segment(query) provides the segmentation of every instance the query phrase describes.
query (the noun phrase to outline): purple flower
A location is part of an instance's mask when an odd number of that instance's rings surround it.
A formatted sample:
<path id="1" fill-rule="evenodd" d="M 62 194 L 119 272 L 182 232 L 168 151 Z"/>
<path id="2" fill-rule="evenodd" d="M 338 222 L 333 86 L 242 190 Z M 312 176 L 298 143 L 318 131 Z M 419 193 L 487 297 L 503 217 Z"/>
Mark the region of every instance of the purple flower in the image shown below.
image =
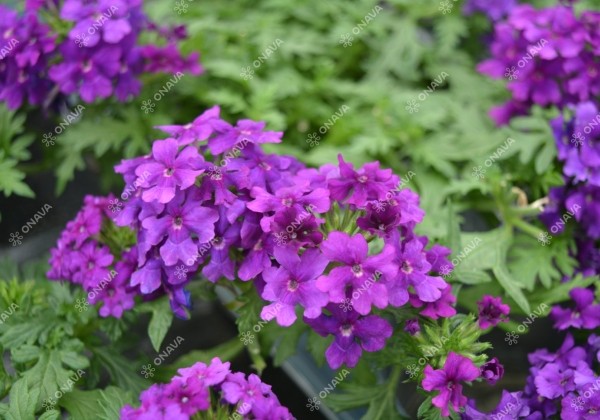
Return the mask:
<path id="1" fill-rule="evenodd" d="M 452 286 L 448 284 L 442 291 L 441 297 L 434 302 L 424 302 L 415 295 L 411 294 L 409 299 L 411 306 L 419 308 L 423 306 L 425 307 L 420 313 L 421 315 L 426 316 L 434 320 L 440 318 L 449 318 L 456 315 L 456 310 L 453 305 L 456 303 L 456 297 L 452 293 Z"/>
<path id="2" fill-rule="evenodd" d="M 323 272 L 329 262 L 318 249 L 309 249 L 300 257 L 293 249 L 277 247 L 274 252 L 275 257 L 280 266 L 279 268 L 271 267 L 264 270 L 263 277 L 266 283 L 262 296 L 266 300 L 274 303 L 263 308 L 260 316 L 267 321 L 276 318 L 279 325 L 286 326 L 292 325 L 296 319 L 295 308 L 298 303 L 304 308 L 304 317 L 309 318 L 315 318 L 321 315 L 322 308 L 328 304 L 328 296 L 316 288 L 316 280 Z"/>
<path id="3" fill-rule="evenodd" d="M 427 391 L 438 391 L 441 393 L 432 399 L 432 404 L 440 409 L 443 416 L 449 416 L 449 406 L 451 405 L 456 412 L 467 403 L 467 398 L 462 395 L 462 386 L 460 382 L 467 382 L 472 381 L 480 376 L 480 371 L 470 359 L 450 351 L 445 362 L 443 369 L 434 370 L 429 364 L 424 368 L 424 378 L 422 383 L 423 388 Z"/>
<path id="4" fill-rule="evenodd" d="M 420 332 L 421 329 L 417 318 L 408 319 L 405 323 L 404 331 L 409 333 L 410 335 L 414 335 Z"/>
<path id="5" fill-rule="evenodd" d="M 481 329 L 485 329 L 496 325 L 501 322 L 507 322 L 510 309 L 508 305 L 502 303 L 501 297 L 495 297 L 488 295 L 484 295 L 482 299 L 477 302 L 478 308 L 478 321 Z"/>
<path id="6" fill-rule="evenodd" d="M 493 21 L 497 21 L 505 17 L 517 4 L 516 0 L 468 0 L 464 6 L 463 13 L 466 15 L 470 15 L 476 12 L 481 12 L 485 14 Z"/>
<path id="7" fill-rule="evenodd" d="M 378 351 L 385 346 L 386 339 L 392 335 L 393 330 L 390 324 L 384 319 L 374 315 L 363 317 L 356 311 L 344 311 L 336 304 L 330 304 L 326 308 L 331 312 L 331 316 L 324 314 L 315 319 L 304 319 L 315 331 L 322 336 L 334 335 L 334 341 L 326 350 L 325 355 L 329 365 L 333 369 L 337 369 L 345 364 L 349 367 L 354 367 L 358 362 L 363 350 L 370 352 Z"/>
<path id="8" fill-rule="evenodd" d="M 211 123 L 213 121 L 219 119 L 220 111 L 220 106 L 214 106 L 204 112 L 190 123 L 182 126 L 180 125 L 168 125 L 156 126 L 155 128 L 165 132 L 178 140 L 180 146 L 184 146 L 192 143 L 196 141 L 204 141 L 208 139 L 214 131 L 214 129 Z"/>
<path id="9" fill-rule="evenodd" d="M 215 230 L 214 224 L 219 218 L 217 211 L 207 207 L 200 206 L 198 202 L 192 199 L 191 194 L 185 194 L 180 192 L 174 199 L 167 204 L 164 213 L 160 216 L 153 216 L 145 218 L 142 223 L 143 228 L 147 231 L 146 240 L 151 246 L 160 244 L 160 255 L 167 266 L 175 265 L 179 261 L 187 262 L 195 256 L 198 248 L 197 243 L 205 243 L 214 238 Z"/>
<path id="10" fill-rule="evenodd" d="M 574 373 L 572 369 L 566 369 L 555 363 L 550 363 L 540 369 L 535 378 L 535 384 L 538 394 L 544 397 L 552 399 L 566 395 L 566 393 L 575 389 L 574 377 Z"/>
<path id="11" fill-rule="evenodd" d="M 362 207 L 370 200 L 376 200 L 385 199 L 388 192 L 393 190 L 397 181 L 397 177 L 393 175 L 391 170 L 387 169 L 384 170 L 379 168 L 379 162 L 366 163 L 361 169 L 355 171 L 352 164 L 346 163 L 341 155 L 338 155 L 340 176 L 329 180 L 329 188 L 331 192 L 331 197 L 338 201 L 344 201 L 347 197 L 347 203 Z"/>
<path id="12" fill-rule="evenodd" d="M 550 314 L 555 322 L 555 328 L 562 330 L 572 327 L 579 329 L 593 329 L 600 326 L 600 305 L 594 303 L 594 294 L 591 290 L 583 288 L 574 288 L 569 293 L 575 304 L 575 308 L 571 309 L 566 309 L 559 306 L 553 307 Z"/>
<path id="13" fill-rule="evenodd" d="M 509 392 L 503 389 L 501 399 L 497 406 L 492 412 L 485 414 L 480 412 L 475 409 L 475 405 L 473 400 L 469 400 L 469 404 L 465 407 L 465 412 L 461 414 L 461 419 L 466 420 L 486 420 L 490 419 L 497 420 L 504 419 L 535 418 L 529 416 L 530 410 L 526 400 L 522 396 L 523 392 Z"/>
<path id="14" fill-rule="evenodd" d="M 504 373 L 504 367 L 495 356 L 494 358 L 484 364 L 480 369 L 480 376 L 485 380 L 491 385 L 495 385 L 497 381 L 498 381 L 503 377 Z"/>
<path id="15" fill-rule="evenodd" d="M 224 121 L 220 120 L 216 120 L 213 124 L 216 135 L 208 140 L 208 146 L 210 151 L 213 155 L 217 155 L 232 149 L 237 145 L 242 148 L 248 144 L 277 143 L 281 142 L 282 132 L 267 131 L 263 131 L 266 124 L 265 122 L 257 122 L 250 120 L 240 120 L 235 127 Z"/>
<path id="16" fill-rule="evenodd" d="M 317 281 L 317 288 L 323 292 L 328 292 L 330 301 L 339 303 L 347 299 L 347 291 L 351 293 L 353 306 L 359 314 L 365 315 L 369 313 L 372 305 L 382 309 L 388 305 L 388 291 L 386 287 L 393 279 L 397 269 L 393 262 L 393 248 L 387 244 L 379 255 L 368 256 L 368 246 L 364 237 L 359 234 L 351 237 L 344 232 L 330 232 L 328 237 L 320 246 L 323 253 L 329 260 L 342 263 L 331 270 L 329 274 L 320 277 Z M 405 295 L 402 302 L 398 306 L 408 301 L 408 294 L 404 288 Z"/>
<path id="17" fill-rule="evenodd" d="M 427 259 L 423 243 L 416 238 L 405 242 L 396 248 L 396 260 L 399 267 L 398 274 L 399 281 L 413 287 L 419 299 L 424 302 L 434 302 L 440 299 L 442 295 L 442 291 L 447 287 L 447 283 L 440 277 L 428 275 L 432 268 Z"/>
<path id="18" fill-rule="evenodd" d="M 176 140 L 171 139 L 154 142 L 152 149 L 152 158 L 150 162 L 139 165 L 135 171 L 140 185 L 144 190 L 142 194 L 142 199 L 147 202 L 155 200 L 161 203 L 167 203 L 174 198 L 177 186 L 183 191 L 193 185 L 200 174 L 204 172 L 202 168 L 203 160 L 195 148 L 189 146 L 180 151 Z M 150 176 L 143 176 L 148 172 Z"/>

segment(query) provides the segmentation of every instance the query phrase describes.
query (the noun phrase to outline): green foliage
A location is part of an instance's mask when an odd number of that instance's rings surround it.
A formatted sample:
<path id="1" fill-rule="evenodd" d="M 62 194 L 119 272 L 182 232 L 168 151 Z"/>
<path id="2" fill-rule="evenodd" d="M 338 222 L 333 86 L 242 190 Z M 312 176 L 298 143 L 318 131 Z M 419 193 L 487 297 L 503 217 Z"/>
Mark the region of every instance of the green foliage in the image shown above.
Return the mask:
<path id="1" fill-rule="evenodd" d="M 23 169 L 19 164 L 28 160 L 32 157 L 28 148 L 33 141 L 34 136 L 29 133 L 25 134 L 25 116 L 8 110 L 4 104 L 0 104 L 0 192 L 6 197 L 14 194 L 26 197 L 34 197 L 34 193 L 24 181 L 26 175 Z"/>
<path id="2" fill-rule="evenodd" d="M 115 368 L 122 358 L 118 353 L 123 345 L 116 343 L 111 344 L 101 332 L 109 321 L 98 318 L 96 310 L 82 306 L 85 299 L 82 293 L 71 293 L 67 286 L 36 277 L 24 279 L 14 267 L 10 270 L 4 270 L 0 283 L 0 309 L 2 321 L 0 325 L 0 347 L 10 355 L 10 364 L 15 371 L 10 374 L 0 369 L 0 398 L 8 393 L 8 403 L 0 406 L 1 418 L 18 419 L 34 418 L 34 414 L 45 412 L 41 418 L 48 419 L 57 419 L 60 413 L 57 407 L 62 406 L 75 418 L 79 418 L 76 405 L 62 405 L 63 399 L 73 399 L 68 395 L 82 388 L 95 386 L 100 375 L 105 372 L 120 385 L 126 385 L 128 389 L 138 391 L 141 387 L 118 380 L 118 375 L 135 383 L 136 373 L 132 371 L 130 362 L 122 362 Z M 125 323 L 112 323 L 109 329 L 117 336 L 122 335 L 120 329 L 126 327 Z M 102 351 L 114 353 L 107 357 L 98 356 Z M 111 350 L 99 350 L 109 345 Z M 55 407 L 46 411 L 48 405 Z M 9 266 L 4 261 L 1 266 Z"/>

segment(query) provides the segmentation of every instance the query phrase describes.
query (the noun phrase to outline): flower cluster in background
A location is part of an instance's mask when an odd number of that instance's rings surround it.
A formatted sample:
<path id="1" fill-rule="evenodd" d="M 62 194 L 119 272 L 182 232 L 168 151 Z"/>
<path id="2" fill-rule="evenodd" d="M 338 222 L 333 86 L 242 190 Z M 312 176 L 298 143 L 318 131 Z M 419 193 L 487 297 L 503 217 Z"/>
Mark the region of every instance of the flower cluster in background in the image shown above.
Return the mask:
<path id="1" fill-rule="evenodd" d="M 115 96 L 120 102 L 140 93 L 141 85 L 139 78 L 143 72 L 187 72 L 199 75 L 202 71 L 196 52 L 184 58 L 177 50 L 176 42 L 186 36 L 184 27 L 159 28 L 142 13 L 142 0 L 99 0 L 90 2 L 79 0 L 66 0 L 60 7 L 54 2 L 28 2 L 22 15 L 4 6 L 0 6 L 0 13 L 3 17 L 0 27 L 0 99 L 12 109 L 18 108 L 26 101 L 33 105 L 47 105 L 54 100 L 58 92 L 67 95 L 76 94 L 85 102 L 91 103 L 97 99 Z M 71 26 L 66 36 L 61 36 L 64 28 L 53 28 L 39 16 L 52 16 Z M 154 32 L 164 45 L 139 45 L 139 39 L 142 33 Z"/>
<path id="2" fill-rule="evenodd" d="M 100 315 L 104 317 L 111 316 L 120 318 L 125 310 L 131 309 L 134 305 L 135 288 L 129 285 L 129 279 L 137 263 L 137 249 L 133 248 L 119 255 L 120 259 L 116 260 L 110 248 L 101 241 L 101 234 L 102 226 L 109 220 L 113 199 L 87 196 L 83 207 L 73 221 L 69 222 L 60 237 L 55 248 L 51 250 L 50 264 L 51 268 L 47 275 L 49 279 L 60 280 L 66 279 L 81 286 L 86 292 L 89 303 L 94 304 L 101 302 L 102 306 L 99 311 Z"/>
<path id="3" fill-rule="evenodd" d="M 283 407 L 269 385 L 263 383 L 257 375 L 251 374 L 247 377 L 241 372 L 231 372 L 229 362 L 223 363 L 220 359 L 215 357 L 208 366 L 200 361 L 187 368 L 178 369 L 178 375 L 174 376 L 168 384 L 155 384 L 140 394 L 141 407 L 137 408 L 126 406 L 121 410 L 120 420 L 148 420 L 162 418 L 184 420 L 193 419 L 195 414 L 209 411 L 213 413 L 221 409 L 226 410 L 225 414 L 234 413 L 229 418 L 251 418 L 259 420 L 288 420 L 294 418 L 287 408 Z"/>
<path id="4" fill-rule="evenodd" d="M 571 334 L 568 334 L 560 348 L 554 353 L 545 349 L 537 350 L 528 356 L 531 367 L 524 391 L 513 392 L 503 391 L 502 399 L 494 411 L 486 414 L 477 411 L 474 401 L 470 401 L 463 415 L 463 419 L 480 419 L 497 416 L 514 419 L 524 418 L 531 419 L 552 418 L 558 414 L 563 419 L 583 420 L 596 418 L 600 408 L 600 394 L 599 389 L 600 379 L 595 372 L 600 358 L 600 339 L 594 334 L 590 335 L 585 345 L 577 346 Z"/>
<path id="5" fill-rule="evenodd" d="M 509 78 L 508 88 L 513 96 L 507 103 L 492 110 L 491 115 L 497 124 L 506 124 L 513 116 L 527 114 L 534 105 L 564 107 L 568 105 L 586 101 L 600 93 L 600 76 L 598 55 L 600 51 L 599 12 L 586 11 L 577 17 L 571 7 L 558 5 L 550 8 L 536 9 L 530 5 L 521 5 L 512 9 L 506 21 L 498 22 L 495 26 L 494 40 L 491 46 L 492 57 L 479 65 L 478 70 L 494 78 Z"/>
<path id="6" fill-rule="evenodd" d="M 440 275 L 441 267 L 453 267 L 448 260 L 450 250 L 439 245 L 428 247 L 428 238 L 416 235 L 414 230 L 425 214 L 418 206 L 419 196 L 407 189 L 398 189 L 399 178 L 375 162 L 356 169 L 339 157 L 339 166 L 327 165 L 310 170 L 292 157 L 263 154 L 260 144 L 281 142 L 282 132 L 264 131 L 265 123 L 241 120 L 234 126 L 221 119 L 219 107 L 212 107 L 186 126 L 158 126 L 172 137 L 155 141 L 150 155 L 124 161 L 115 168 L 124 178 L 129 195 L 121 210 L 111 213 L 115 225 L 134 230 L 138 241 L 117 264 L 125 264 L 131 279 L 129 284 L 114 283 L 124 298 L 135 292 L 147 300 L 165 294 L 169 296 L 173 312 L 184 318 L 191 303 L 186 286 L 198 273 L 215 284 L 219 279 L 253 281 L 261 297 L 270 303 L 262 311 L 263 320 L 275 319 L 280 326 L 290 326 L 297 320 L 296 307 L 303 307 L 303 320 L 321 335 L 336 337 L 325 354 L 331 367 L 355 366 L 362 352 L 381 350 L 392 333 L 392 325 L 375 311 L 391 307 L 412 306 L 431 319 L 454 316 L 452 288 Z M 107 270 L 113 258 L 106 246 L 96 243 L 101 219 L 96 212 L 92 230 L 79 234 L 77 221 L 71 222 L 53 253 L 51 277 L 67 279 L 81 285 L 84 278 L 93 283 L 100 275 L 81 275 L 89 265 Z M 70 254 L 85 252 L 76 246 L 88 239 L 85 264 L 72 268 Z M 91 284 L 83 284 L 87 291 Z"/>
<path id="7" fill-rule="evenodd" d="M 467 0 L 464 5 L 463 9 L 463 13 L 468 16 L 474 13 L 483 13 L 493 21 L 498 21 L 505 17 L 518 4 L 516 0 L 497 0 L 493 1 L 487 0 Z"/>

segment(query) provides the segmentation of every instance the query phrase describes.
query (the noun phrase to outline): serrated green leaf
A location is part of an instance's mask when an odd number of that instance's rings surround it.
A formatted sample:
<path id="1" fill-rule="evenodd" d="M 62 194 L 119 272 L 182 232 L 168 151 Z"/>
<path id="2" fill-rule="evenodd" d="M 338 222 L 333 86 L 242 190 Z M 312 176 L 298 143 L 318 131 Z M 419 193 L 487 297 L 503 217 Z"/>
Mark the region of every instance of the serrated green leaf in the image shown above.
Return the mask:
<path id="1" fill-rule="evenodd" d="M 148 327 L 148 333 L 155 351 L 159 352 L 161 344 L 163 341 L 173 320 L 173 314 L 168 299 L 162 299 L 152 303 L 152 317 Z"/>

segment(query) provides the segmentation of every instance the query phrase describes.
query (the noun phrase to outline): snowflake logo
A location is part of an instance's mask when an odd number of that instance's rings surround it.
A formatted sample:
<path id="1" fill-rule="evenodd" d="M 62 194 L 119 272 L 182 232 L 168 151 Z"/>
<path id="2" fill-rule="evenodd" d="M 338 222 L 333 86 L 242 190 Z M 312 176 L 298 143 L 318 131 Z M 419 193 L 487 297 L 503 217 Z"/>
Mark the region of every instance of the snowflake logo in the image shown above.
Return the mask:
<path id="1" fill-rule="evenodd" d="M 308 134 L 307 140 L 306 141 L 310 146 L 311 147 L 315 147 L 313 146 L 319 145 L 320 136 L 315 132 L 311 133 L 313 134 Z"/>
<path id="2" fill-rule="evenodd" d="M 240 337 L 240 341 L 245 345 L 252 344 L 254 341 L 254 335 L 249 331 L 242 333 Z"/>
<path id="3" fill-rule="evenodd" d="M 118 212 L 122 210 L 123 203 L 120 202 L 118 198 L 117 198 L 113 200 L 109 200 L 109 202 L 108 209 L 112 211 L 114 213 Z"/>
<path id="4" fill-rule="evenodd" d="M 213 180 L 221 180 L 223 176 L 222 175 L 221 168 L 216 166 L 212 166 L 212 167 L 208 169 L 207 174 L 211 176 L 209 177 Z"/>
<path id="5" fill-rule="evenodd" d="M 518 76 L 519 70 L 518 70 L 513 66 L 509 68 L 509 67 L 506 68 L 504 76 L 508 78 L 509 81 L 512 81 L 518 79 Z"/>
<path id="6" fill-rule="evenodd" d="M 275 238 L 276 245 L 280 246 L 281 245 L 285 245 L 287 242 L 288 236 L 283 232 L 279 232 L 274 234 Z"/>
<path id="7" fill-rule="evenodd" d="M 552 236 L 550 236 L 548 232 L 543 232 L 538 235 L 538 243 L 539 241 L 542 245 L 543 246 L 549 245 L 551 242 Z"/>
<path id="8" fill-rule="evenodd" d="M 306 406 L 311 412 L 317 410 L 317 412 L 320 408 L 321 401 L 316 397 L 310 398 L 309 396 L 308 400 L 308 404 L 306 404 Z"/>
<path id="9" fill-rule="evenodd" d="M 378 200 L 372 203 L 372 205 L 374 210 L 378 213 L 381 213 L 386 210 L 385 209 L 387 204 L 385 201 Z"/>
<path id="10" fill-rule="evenodd" d="M 153 368 L 151 364 L 147 364 L 149 365 L 143 365 L 142 368 L 141 373 L 147 380 L 149 377 L 153 377 L 154 375 L 155 368 Z"/>
<path id="11" fill-rule="evenodd" d="M 176 267 L 175 272 L 175 276 L 180 280 L 185 278 L 188 272 L 188 270 L 183 264 L 180 266 Z"/>
<path id="12" fill-rule="evenodd" d="M 574 146 L 578 147 L 583 145 L 584 141 L 584 136 L 580 133 L 582 132 L 577 132 L 577 133 L 572 135 L 572 137 L 570 141 Z"/>
<path id="13" fill-rule="evenodd" d="M 155 109 L 156 104 L 153 103 L 152 100 L 146 100 L 142 102 L 141 110 L 145 112 L 144 113 L 148 114 L 149 113 L 154 112 L 154 107 Z"/>
<path id="14" fill-rule="evenodd" d="M 406 101 L 407 105 L 405 107 L 406 110 L 411 114 L 419 112 L 420 104 L 418 103 L 413 99 Z"/>
<path id="15" fill-rule="evenodd" d="M 417 365 L 413 364 L 408 366 L 406 371 L 404 372 L 412 379 L 418 376 L 419 368 Z"/>
<path id="16" fill-rule="evenodd" d="M 183 0 L 179 1 L 181 2 L 176 2 L 175 6 L 174 7 L 174 11 L 178 13 L 179 15 L 187 13 L 188 9 L 188 4 Z"/>
<path id="17" fill-rule="evenodd" d="M 339 42 L 339 43 L 343 45 L 344 49 L 345 48 L 349 46 L 352 46 L 352 42 L 354 39 L 354 37 L 347 33 L 342 35 L 341 36 Z"/>
<path id="18" fill-rule="evenodd" d="M 439 8 L 439 9 L 444 15 L 449 13 L 452 11 L 453 5 L 449 1 L 445 0 L 446 1 L 441 2 Z"/>
<path id="19" fill-rule="evenodd" d="M 481 166 L 476 166 L 478 167 L 473 167 L 472 176 L 474 176 L 477 180 L 484 179 L 485 177 L 486 170 Z"/>
<path id="20" fill-rule="evenodd" d="M 339 304 L 339 308 L 343 310 L 345 312 L 349 312 L 353 310 L 352 300 L 350 298 L 346 298 L 343 302 Z"/>
<path id="21" fill-rule="evenodd" d="M 517 344 L 519 336 L 519 335 L 511 331 L 506 333 L 505 341 L 507 341 L 509 345 Z"/>
<path id="22" fill-rule="evenodd" d="M 80 313 L 87 310 L 89 308 L 89 304 L 87 300 L 83 298 L 79 299 L 77 299 L 76 302 L 75 307 Z"/>
<path id="23" fill-rule="evenodd" d="M 18 233 L 20 232 L 10 233 L 9 243 L 11 243 L 13 247 L 22 244 L 21 240 L 23 239 L 23 236 Z"/>
<path id="24" fill-rule="evenodd" d="M 47 411 L 54 409 L 55 403 L 55 401 L 50 397 L 49 397 L 42 402 L 42 408 L 43 408 Z"/>
<path id="25" fill-rule="evenodd" d="M 243 79 L 245 80 L 249 80 L 253 79 L 254 71 L 250 66 L 245 67 L 247 68 L 242 68 L 242 70 L 240 74 Z"/>
<path id="26" fill-rule="evenodd" d="M 440 273 L 444 279 L 447 279 L 451 276 L 452 272 L 453 271 L 451 266 L 447 265 L 443 265 L 440 269 L 439 275 Z"/>
<path id="27" fill-rule="evenodd" d="M 573 399 L 571 403 L 571 407 L 576 411 L 584 410 L 584 401 L 582 397 L 580 396 L 578 397 Z"/>
<path id="28" fill-rule="evenodd" d="M 81 48 L 85 46 L 86 48 L 88 45 L 88 43 L 89 37 L 88 37 L 84 34 L 77 34 L 75 38 L 75 42 L 78 47 Z"/>
<path id="29" fill-rule="evenodd" d="M 51 132 L 49 133 L 43 134 L 43 136 L 42 143 L 47 147 L 55 145 L 56 137 Z"/>

